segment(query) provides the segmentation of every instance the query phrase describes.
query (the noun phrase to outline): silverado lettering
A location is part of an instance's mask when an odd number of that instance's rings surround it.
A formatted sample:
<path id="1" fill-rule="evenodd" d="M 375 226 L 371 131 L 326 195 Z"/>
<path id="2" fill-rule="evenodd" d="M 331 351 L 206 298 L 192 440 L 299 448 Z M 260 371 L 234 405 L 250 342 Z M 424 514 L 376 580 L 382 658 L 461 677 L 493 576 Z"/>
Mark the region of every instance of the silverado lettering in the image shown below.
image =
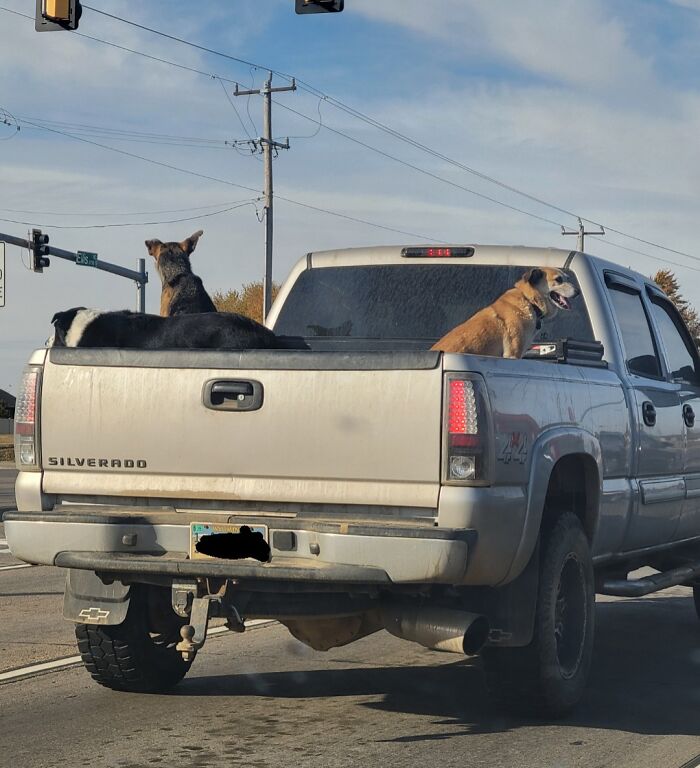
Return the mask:
<path id="1" fill-rule="evenodd" d="M 130 459 L 103 459 L 76 457 L 57 457 L 49 456 L 47 460 L 48 465 L 53 467 L 58 466 L 83 467 L 83 466 L 104 468 L 108 467 L 129 469 L 134 468 L 142 469 L 147 468 L 147 461 L 142 459 L 138 460 Z"/>

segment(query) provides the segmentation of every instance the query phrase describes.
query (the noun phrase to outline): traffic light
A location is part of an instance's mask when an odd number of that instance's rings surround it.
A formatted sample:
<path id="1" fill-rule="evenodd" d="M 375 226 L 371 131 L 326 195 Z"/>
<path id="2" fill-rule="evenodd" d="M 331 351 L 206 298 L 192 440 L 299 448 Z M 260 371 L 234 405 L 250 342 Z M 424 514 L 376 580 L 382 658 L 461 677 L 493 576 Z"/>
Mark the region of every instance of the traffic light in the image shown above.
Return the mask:
<path id="1" fill-rule="evenodd" d="M 323 13 L 330 12 L 341 12 L 344 8 L 344 0 L 295 0 L 296 4 L 295 9 L 297 14 Z"/>
<path id="2" fill-rule="evenodd" d="M 35 31 L 77 30 L 82 12 L 81 0 L 36 0 L 35 23 Z"/>
<path id="3" fill-rule="evenodd" d="M 32 232 L 30 258 L 30 263 L 32 271 L 41 273 L 45 267 L 49 267 L 50 261 L 48 257 L 49 251 L 49 236 L 44 234 L 38 229 L 33 229 Z"/>

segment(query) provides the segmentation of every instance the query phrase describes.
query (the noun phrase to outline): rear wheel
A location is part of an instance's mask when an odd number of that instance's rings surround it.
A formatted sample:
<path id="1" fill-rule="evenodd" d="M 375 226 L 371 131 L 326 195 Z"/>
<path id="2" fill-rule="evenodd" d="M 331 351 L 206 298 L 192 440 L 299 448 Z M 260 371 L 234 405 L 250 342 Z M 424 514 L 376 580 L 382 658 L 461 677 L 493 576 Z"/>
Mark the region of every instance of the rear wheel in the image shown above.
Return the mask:
<path id="1" fill-rule="evenodd" d="M 595 597 L 593 571 L 589 546 L 579 519 L 571 513 L 564 513 L 542 536 L 538 592 L 533 640 L 528 646 L 517 648 L 484 648 L 483 655 L 488 684 L 493 693 L 507 705 L 534 710 L 546 716 L 559 717 L 568 713 L 577 704 L 584 692 L 592 657 Z"/>
<path id="2" fill-rule="evenodd" d="M 85 667 L 97 683 L 113 690 L 136 692 L 156 692 L 163 691 L 173 686 L 183 678 L 191 666 L 191 661 L 186 662 L 175 648 L 180 639 L 180 627 L 188 621 L 180 617 L 171 609 L 169 589 L 146 585 L 133 585 L 131 593 L 129 608 L 124 622 L 116 626 L 77 624 L 75 629 L 78 647 Z"/>

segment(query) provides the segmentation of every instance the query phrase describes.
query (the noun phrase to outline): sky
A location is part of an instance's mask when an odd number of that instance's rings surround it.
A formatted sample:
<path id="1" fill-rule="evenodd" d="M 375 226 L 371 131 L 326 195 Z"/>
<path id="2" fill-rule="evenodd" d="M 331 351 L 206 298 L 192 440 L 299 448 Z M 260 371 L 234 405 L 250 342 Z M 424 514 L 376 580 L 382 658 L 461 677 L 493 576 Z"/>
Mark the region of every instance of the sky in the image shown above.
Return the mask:
<path id="1" fill-rule="evenodd" d="M 588 239 L 586 250 L 648 274 L 665 267 L 675 271 L 685 296 L 700 308 L 700 260 L 696 246 L 700 167 L 700 0 L 464 0 L 347 0 L 344 13 L 296 16 L 293 0 L 150 0 L 146 3 L 92 0 L 91 7 L 249 62 L 251 66 L 184 45 L 84 8 L 78 34 L 34 32 L 34 0 L 0 0 L 0 108 L 11 115 L 0 126 L 0 231 L 20 237 L 39 225 L 56 247 L 97 252 L 102 259 L 133 269 L 146 253 L 144 239 L 181 240 L 200 228 L 205 230 L 191 261 L 210 293 L 262 278 L 265 236 L 259 218 L 263 163 L 243 146 L 230 143 L 261 134 L 262 98 L 232 97 L 233 80 L 243 88 L 259 88 L 269 69 L 299 78 L 302 88 L 275 96 L 273 133 L 292 145 L 275 160 L 275 279 L 282 281 L 296 260 L 309 251 L 361 245 L 437 242 L 574 246 L 574 239 L 562 237 L 560 226 L 577 227 L 574 213 L 671 250 L 667 251 L 609 231 L 603 239 Z M 28 253 L 6 246 L 6 306 L 0 309 L 0 387 L 13 393 L 31 349 L 44 345 L 54 312 L 78 305 L 106 309 L 135 308 L 136 292 L 132 282 L 54 258 L 42 275 L 27 270 Z M 436 151 L 438 158 L 350 113 L 354 110 Z M 159 280 L 148 260 L 147 311 L 158 312 Z M 304 207 L 316 207 L 399 231 L 392 231 Z M 513 187 L 557 207 L 551 208 L 512 192 Z M 288 79 L 275 74 L 272 85 L 289 85 Z M 166 64 L 123 48 L 181 65 Z"/>

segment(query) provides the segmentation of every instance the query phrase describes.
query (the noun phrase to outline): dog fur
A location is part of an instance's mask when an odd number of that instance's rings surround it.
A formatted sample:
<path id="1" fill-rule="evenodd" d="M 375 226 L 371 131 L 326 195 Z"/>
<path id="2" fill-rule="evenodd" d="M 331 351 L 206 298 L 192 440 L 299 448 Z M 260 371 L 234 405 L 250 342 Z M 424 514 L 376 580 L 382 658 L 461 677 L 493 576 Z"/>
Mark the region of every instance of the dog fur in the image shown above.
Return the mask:
<path id="1" fill-rule="evenodd" d="M 186 314 L 167 317 L 124 311 L 103 312 L 98 310 L 76 307 L 53 315 L 54 336 L 48 346 L 141 349 L 204 349 L 233 350 L 277 348 L 278 342 L 274 333 L 252 319 L 233 313 L 204 313 L 193 315 Z"/>
<path id="2" fill-rule="evenodd" d="M 182 242 L 170 242 L 164 243 L 157 239 L 145 241 L 148 252 L 154 259 L 162 284 L 160 311 L 162 318 L 182 314 L 213 312 L 217 311 L 200 278 L 192 272 L 190 257 L 203 233 L 200 229 Z"/>
<path id="3" fill-rule="evenodd" d="M 568 282 L 566 272 L 558 269 L 542 267 L 528 270 L 514 286 L 503 294 L 490 305 L 480 310 L 466 321 L 450 331 L 430 348 L 446 352 L 464 353 L 511 358 L 521 358 L 530 345 L 541 320 L 553 318 L 560 309 L 565 310 L 570 309 L 569 299 L 576 297 L 580 292 L 572 283 Z"/>

